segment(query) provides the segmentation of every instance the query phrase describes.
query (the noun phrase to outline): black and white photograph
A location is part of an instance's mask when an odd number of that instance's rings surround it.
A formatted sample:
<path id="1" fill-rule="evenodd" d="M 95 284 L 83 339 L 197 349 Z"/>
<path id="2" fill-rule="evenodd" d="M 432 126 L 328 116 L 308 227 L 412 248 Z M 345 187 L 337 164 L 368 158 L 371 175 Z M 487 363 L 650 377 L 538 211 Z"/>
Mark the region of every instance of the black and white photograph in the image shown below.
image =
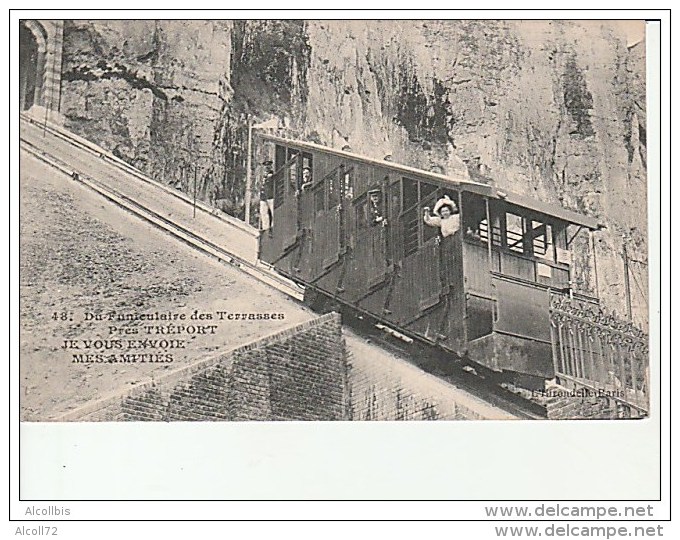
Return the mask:
<path id="1" fill-rule="evenodd" d="M 23 19 L 19 21 L 20 195 L 20 415 L 23 422 L 229 421 L 614 420 L 647 418 L 650 412 L 649 294 L 647 188 L 646 22 L 635 20 L 133 20 Z"/>
<path id="2" fill-rule="evenodd" d="M 670 535 L 671 332 L 670 327 L 670 10 L 371 8 L 202 8 L 129 9 L 127 5 L 67 9 L 9 9 L 9 115 L 10 321 L 9 326 L 10 530 L 16 536 L 56 535 L 65 538 L 286 536 L 311 537 L 341 536 L 489 538 L 546 536 L 646 537 Z"/>

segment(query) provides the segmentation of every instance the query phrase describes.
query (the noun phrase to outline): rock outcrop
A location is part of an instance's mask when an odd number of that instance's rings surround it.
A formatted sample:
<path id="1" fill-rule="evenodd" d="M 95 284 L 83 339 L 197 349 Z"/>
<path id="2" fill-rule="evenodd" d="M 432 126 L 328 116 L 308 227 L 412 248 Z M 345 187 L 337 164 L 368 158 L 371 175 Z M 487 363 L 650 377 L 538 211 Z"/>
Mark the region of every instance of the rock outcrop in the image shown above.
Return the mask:
<path id="1" fill-rule="evenodd" d="M 643 24 L 588 21 L 65 21 L 61 111 L 70 129 L 106 147 L 150 175 L 219 204 L 226 211 L 242 218 L 248 122 L 275 119 L 284 134 L 340 148 L 347 144 L 356 152 L 380 158 L 390 153 L 395 161 L 456 176 L 465 175 L 597 217 L 607 227 L 596 240 L 599 289 L 605 305 L 623 314 L 625 310 L 622 248 L 625 242 L 629 255 L 633 310 L 637 323 L 647 325 L 647 269 L 645 56 Z M 589 271 L 577 274 L 578 287 L 592 290 L 595 280 Z M 590 247 L 586 243 L 578 246 L 579 257 L 591 258 Z"/>

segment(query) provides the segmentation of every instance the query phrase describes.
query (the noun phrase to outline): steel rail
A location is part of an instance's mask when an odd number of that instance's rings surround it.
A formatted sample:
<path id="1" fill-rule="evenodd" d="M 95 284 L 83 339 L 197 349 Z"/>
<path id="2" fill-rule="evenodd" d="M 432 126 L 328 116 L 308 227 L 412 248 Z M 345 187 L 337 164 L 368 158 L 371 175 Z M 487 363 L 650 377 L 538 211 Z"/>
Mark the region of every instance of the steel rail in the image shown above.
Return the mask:
<path id="1" fill-rule="evenodd" d="M 41 150 L 31 142 L 21 137 L 20 144 L 22 149 L 43 162 L 69 176 L 75 181 L 99 194 L 119 207 L 164 231 L 185 244 L 223 263 L 233 267 L 276 289 L 299 302 L 303 300 L 303 288 L 268 267 L 254 264 L 238 256 L 150 209 L 115 189 L 104 185 L 92 176 L 81 170 L 75 170 L 71 165 L 49 153 Z M 546 418 L 543 414 L 537 413 L 537 404 L 486 379 L 464 372 L 462 365 L 446 374 L 437 373 L 436 376 L 487 403 L 520 418 L 529 419 Z M 419 365 L 412 359 L 413 353 L 400 348 L 395 341 L 391 343 L 378 333 L 378 329 L 367 330 L 365 324 L 358 329 L 353 325 L 348 325 L 362 337 L 378 341 L 393 354 L 398 351 L 400 358 L 414 365 Z M 67 137 L 59 137 L 69 142 Z"/>
<path id="2" fill-rule="evenodd" d="M 36 148 L 33 144 L 21 138 L 21 147 L 25 150 L 45 163 L 70 176 L 75 180 L 101 195 L 111 202 L 157 227 L 167 232 L 184 243 L 222 262 L 241 270 L 262 282 L 271 286 L 298 300 L 302 300 L 302 290 L 296 285 L 271 270 L 256 265 L 228 251 L 224 248 L 204 238 L 184 227 L 148 208 L 114 189 L 104 186 L 91 176 L 81 171 L 77 171 L 61 160 Z"/>

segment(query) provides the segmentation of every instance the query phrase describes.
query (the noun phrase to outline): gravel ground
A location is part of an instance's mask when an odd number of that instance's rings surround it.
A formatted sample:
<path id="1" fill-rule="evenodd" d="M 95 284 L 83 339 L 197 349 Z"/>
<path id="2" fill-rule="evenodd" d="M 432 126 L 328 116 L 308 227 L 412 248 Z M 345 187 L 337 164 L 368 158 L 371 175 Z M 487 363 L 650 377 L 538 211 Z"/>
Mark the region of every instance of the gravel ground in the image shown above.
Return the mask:
<path id="1" fill-rule="evenodd" d="M 20 350 L 21 402 L 21 419 L 31 421 L 48 420 L 91 400 L 121 391 L 125 386 L 161 375 L 165 370 L 180 367 L 222 348 L 231 348 L 314 316 L 311 312 L 292 302 L 282 294 L 191 249 L 106 201 L 96 194 L 27 154 L 22 153 L 20 286 L 21 332 Z M 213 335 L 145 335 L 143 325 L 164 325 L 168 322 L 115 322 L 86 320 L 85 313 L 156 313 L 185 314 L 184 325 L 216 326 Z M 98 350 L 106 359 L 102 362 L 74 363 L 73 354 L 85 353 L 85 340 L 141 339 L 154 337 L 181 339 L 186 348 L 129 350 L 125 340 L 122 347 Z M 218 321 L 216 311 L 283 314 L 283 318 L 263 321 Z M 121 355 L 135 352 L 173 354 L 173 362 L 120 362 Z M 213 315 L 213 320 L 193 321 L 189 319 L 194 310 Z M 63 348 L 64 340 L 75 340 L 79 350 Z M 120 329 L 137 330 L 141 334 L 121 335 Z M 108 330 L 111 323 L 119 329 L 114 335 Z M 167 200 L 170 207 L 178 202 Z"/>

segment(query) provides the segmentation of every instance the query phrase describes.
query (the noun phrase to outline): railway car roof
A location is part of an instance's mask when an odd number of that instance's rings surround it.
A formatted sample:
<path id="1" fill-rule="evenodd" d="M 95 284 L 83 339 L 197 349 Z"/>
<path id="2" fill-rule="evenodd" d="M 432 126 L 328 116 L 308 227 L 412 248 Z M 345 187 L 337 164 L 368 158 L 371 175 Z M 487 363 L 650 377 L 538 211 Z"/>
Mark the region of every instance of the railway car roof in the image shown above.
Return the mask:
<path id="1" fill-rule="evenodd" d="M 257 136 L 269 141 L 282 144 L 300 149 L 325 153 L 347 158 L 356 161 L 432 180 L 439 184 L 455 187 L 462 191 L 472 192 L 487 197 L 503 200 L 511 204 L 525 208 L 575 224 L 592 229 L 597 229 L 601 227 L 597 219 L 575 212 L 566 209 L 558 205 L 548 203 L 503 190 L 487 184 L 473 181 L 463 177 L 454 177 L 426 171 L 397 163 L 381 160 L 308 142 L 289 139 L 268 134 L 257 134 Z"/>

